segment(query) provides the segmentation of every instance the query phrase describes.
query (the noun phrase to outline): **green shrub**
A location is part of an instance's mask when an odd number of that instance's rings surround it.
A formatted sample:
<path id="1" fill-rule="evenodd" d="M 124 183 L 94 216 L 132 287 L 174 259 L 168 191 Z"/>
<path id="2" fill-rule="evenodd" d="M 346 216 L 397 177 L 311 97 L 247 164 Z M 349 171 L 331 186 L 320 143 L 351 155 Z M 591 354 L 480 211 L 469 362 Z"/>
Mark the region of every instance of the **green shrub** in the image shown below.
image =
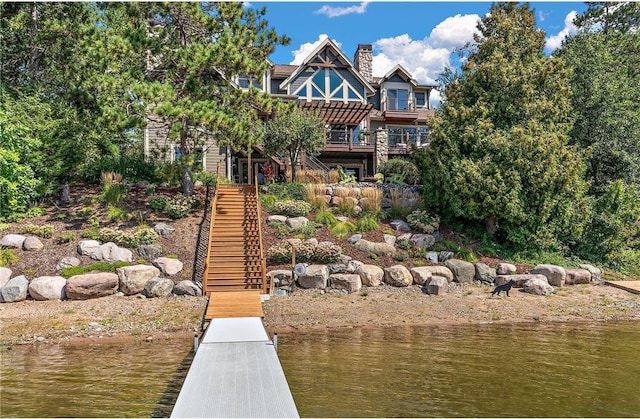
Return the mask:
<path id="1" fill-rule="evenodd" d="M 378 171 L 384 175 L 384 181 L 388 183 L 404 183 L 412 185 L 418 183 L 420 180 L 420 174 L 416 165 L 410 161 L 399 158 L 393 158 L 379 165 Z"/>
<path id="2" fill-rule="evenodd" d="M 338 221 L 334 215 L 334 214 L 328 211 L 322 211 L 317 213 L 316 214 L 314 220 L 317 223 L 323 225 L 331 226 L 335 225 Z"/>
<path id="3" fill-rule="evenodd" d="M 315 247 L 312 243 L 304 242 L 296 246 L 295 252 L 296 256 L 296 262 L 307 262 L 313 260 L 314 255 L 315 251 Z"/>
<path id="4" fill-rule="evenodd" d="M 305 201 L 299 200 L 288 200 L 284 201 L 278 201 L 274 206 L 274 212 L 291 217 L 306 216 L 311 210 L 311 205 Z"/>
<path id="5" fill-rule="evenodd" d="M 361 232 L 377 231 L 378 227 L 379 227 L 377 222 L 376 219 L 370 216 L 365 216 L 359 219 L 358 220 L 356 226 L 356 231 Z"/>
<path id="6" fill-rule="evenodd" d="M 350 234 L 356 232 L 356 225 L 351 222 L 347 221 L 338 221 L 336 224 L 330 227 L 330 232 L 335 236 L 339 238 L 345 238 Z"/>
<path id="7" fill-rule="evenodd" d="M 215 186 L 217 183 L 217 174 L 210 172 L 202 171 L 198 173 L 197 173 L 194 180 L 202 182 L 205 185 L 211 186 Z"/>
<path id="8" fill-rule="evenodd" d="M 93 208 L 89 207 L 84 207 L 76 212 L 76 216 L 81 217 L 87 217 L 92 215 L 96 212 L 95 211 Z"/>
<path id="9" fill-rule="evenodd" d="M 158 236 L 154 230 L 146 226 L 139 228 L 133 232 L 106 227 L 99 229 L 94 228 L 88 229 L 82 232 L 82 237 L 100 241 L 104 243 L 108 242 L 112 242 L 120 246 L 129 247 L 135 247 L 139 244 L 152 244 L 157 242 Z"/>
<path id="10" fill-rule="evenodd" d="M 133 237 L 135 244 L 152 244 L 158 242 L 159 236 L 155 230 L 149 227 L 140 227 L 133 233 Z"/>
<path id="11" fill-rule="evenodd" d="M 306 192 L 304 184 L 300 183 L 274 183 L 270 184 L 261 186 L 261 191 L 266 194 L 270 194 L 275 195 L 279 199 L 305 200 L 306 196 Z"/>
<path id="12" fill-rule="evenodd" d="M 271 246 L 267 251 L 267 259 L 274 263 L 278 264 L 287 263 L 291 262 L 292 257 L 292 253 L 291 245 L 288 243 Z"/>
<path id="13" fill-rule="evenodd" d="M 48 225 L 42 226 L 38 226 L 31 224 L 27 224 L 20 228 L 21 233 L 26 234 L 32 234 L 44 238 L 52 238 L 54 231 L 54 227 Z"/>
<path id="14" fill-rule="evenodd" d="M 96 217 L 92 217 L 88 220 L 88 224 L 89 224 L 91 228 L 98 228 L 100 225 L 99 221 Z"/>
<path id="15" fill-rule="evenodd" d="M 145 160 L 143 156 L 110 156 L 102 157 L 96 160 L 87 162 L 80 172 L 80 178 L 85 181 L 91 183 L 99 183 L 102 172 L 114 172 L 122 174 L 125 178 L 131 181 L 136 181 L 145 180 L 151 182 L 156 182 L 159 180 L 156 172 L 160 166 L 159 164 Z"/>
<path id="16" fill-rule="evenodd" d="M 54 243 L 57 244 L 63 244 L 68 243 L 75 239 L 75 233 L 71 232 L 66 232 L 61 234 L 54 239 Z"/>
<path id="17" fill-rule="evenodd" d="M 265 194 L 267 195 L 260 195 L 260 198 L 261 206 L 267 211 L 271 213 L 277 201 L 277 197 L 275 195 L 269 194 Z"/>
<path id="18" fill-rule="evenodd" d="M 11 249 L 4 248 L 0 247 L 0 267 L 4 267 L 9 266 L 9 265 L 18 261 L 18 259 L 15 255 Z"/>
<path id="19" fill-rule="evenodd" d="M 411 246 L 409 241 L 407 240 L 400 240 L 402 241 L 398 241 L 396 245 L 401 249 L 405 250 L 409 250 Z"/>
<path id="20" fill-rule="evenodd" d="M 273 222 L 268 225 L 274 230 L 274 232 L 275 236 L 280 239 L 281 239 L 287 236 L 287 234 L 292 230 L 285 223 L 281 222 Z"/>
<path id="21" fill-rule="evenodd" d="M 408 252 L 404 251 L 400 251 L 398 252 L 397 252 L 392 256 L 394 260 L 400 261 L 404 261 L 408 259 L 409 257 L 409 256 Z"/>
<path id="22" fill-rule="evenodd" d="M 109 263 L 103 262 L 99 262 L 84 266 L 76 266 L 64 268 L 61 271 L 60 275 L 66 278 L 87 273 L 93 271 L 110 272 L 114 272 L 118 268 L 126 266 L 130 266 L 128 262 L 117 262 Z"/>
<path id="23" fill-rule="evenodd" d="M 103 190 L 101 196 L 103 202 L 109 205 L 114 205 L 120 203 L 124 197 L 128 190 L 128 186 L 118 183 L 114 183 L 108 182 L 103 184 Z"/>
<path id="24" fill-rule="evenodd" d="M 163 183 L 174 186 L 181 184 L 182 171 L 180 166 L 176 164 L 168 163 L 164 163 L 157 166 L 156 173 L 158 183 Z"/>
<path id="25" fill-rule="evenodd" d="M 336 262 L 342 253 L 342 248 L 338 245 L 331 243 L 327 242 L 318 245 L 315 249 L 313 256 L 313 260 L 323 264 L 334 263 Z"/>
<path id="26" fill-rule="evenodd" d="M 316 223 L 312 222 L 308 222 L 308 223 L 301 227 L 301 228 L 293 230 L 298 234 L 296 235 L 301 237 L 300 238 L 308 239 L 314 237 L 319 226 Z"/>
<path id="27" fill-rule="evenodd" d="M 456 257 L 471 263 L 475 263 L 479 260 L 477 256 L 475 254 L 472 249 L 464 247 L 459 249 L 456 253 Z"/>
<path id="28" fill-rule="evenodd" d="M 168 203 L 167 199 L 163 197 L 157 197 L 153 198 L 149 201 L 148 206 L 154 211 L 158 212 L 162 211 L 167 207 L 167 203 Z"/>
<path id="29" fill-rule="evenodd" d="M 339 203 L 337 207 L 336 211 L 340 214 L 351 217 L 355 217 L 356 213 L 355 208 L 355 201 L 349 198 L 343 198 Z"/>
<path id="30" fill-rule="evenodd" d="M 106 214 L 107 219 L 114 223 L 118 222 L 122 222 L 128 220 L 129 216 L 128 212 L 124 209 L 110 205 L 107 209 Z"/>
<path id="31" fill-rule="evenodd" d="M 35 206 L 37 207 L 32 207 L 28 209 L 24 216 L 27 218 L 32 218 L 45 215 L 47 214 L 47 210 L 45 208 L 39 207 Z"/>
<path id="32" fill-rule="evenodd" d="M 198 207 L 201 203 L 193 196 L 189 196 L 181 194 L 177 194 L 168 201 L 166 206 L 165 211 L 168 216 L 173 219 L 177 219 L 182 218 L 191 210 Z"/>
<path id="33" fill-rule="evenodd" d="M 438 230 L 440 221 L 439 216 L 430 214 L 427 210 L 416 209 L 407 215 L 407 222 L 411 228 L 417 231 L 424 233 L 430 234 Z"/>

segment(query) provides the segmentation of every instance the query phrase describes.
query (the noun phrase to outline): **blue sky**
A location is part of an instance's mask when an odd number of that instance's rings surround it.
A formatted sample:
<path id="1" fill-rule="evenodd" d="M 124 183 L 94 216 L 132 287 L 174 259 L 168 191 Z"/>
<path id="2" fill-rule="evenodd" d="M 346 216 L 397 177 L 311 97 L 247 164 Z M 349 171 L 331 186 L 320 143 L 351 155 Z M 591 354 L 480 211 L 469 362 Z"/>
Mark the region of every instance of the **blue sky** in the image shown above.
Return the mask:
<path id="1" fill-rule="evenodd" d="M 397 64 L 401 64 L 421 83 L 433 83 L 446 66 L 458 64 L 453 51 L 471 40 L 477 21 L 489 11 L 492 2 L 404 2 L 398 1 L 376 2 L 302 2 L 281 1 L 277 2 L 255 2 L 245 3 L 252 8 L 267 7 L 266 19 L 278 34 L 287 34 L 291 39 L 290 45 L 277 48 L 270 58 L 275 64 L 298 64 L 326 35 L 335 41 L 349 59 L 352 60 L 358 43 L 373 44 L 373 65 L 374 76 L 382 76 Z M 534 9 L 537 25 L 546 32 L 546 53 L 551 54 L 567 35 L 576 32 L 572 22 L 574 16 L 585 11 L 587 7 L 584 2 L 533 2 L 529 5 Z"/>

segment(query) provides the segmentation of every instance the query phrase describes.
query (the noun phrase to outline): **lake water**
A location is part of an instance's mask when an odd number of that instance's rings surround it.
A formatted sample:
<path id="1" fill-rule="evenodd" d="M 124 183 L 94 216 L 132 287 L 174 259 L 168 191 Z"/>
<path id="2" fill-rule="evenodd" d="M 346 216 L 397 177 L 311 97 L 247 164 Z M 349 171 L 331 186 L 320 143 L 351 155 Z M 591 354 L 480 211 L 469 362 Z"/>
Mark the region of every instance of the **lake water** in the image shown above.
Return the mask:
<path id="1" fill-rule="evenodd" d="M 640 322 L 631 323 L 485 325 L 446 327 L 407 327 L 383 329 L 352 329 L 279 335 L 278 353 L 301 417 L 640 417 Z M 80 347 L 55 345 L 19 346 L 2 352 L 0 416 L 39 417 L 68 416 L 99 417 L 144 417 L 169 415 L 190 362 L 192 343 L 186 342 L 146 343 L 125 346 L 97 345 Z"/>

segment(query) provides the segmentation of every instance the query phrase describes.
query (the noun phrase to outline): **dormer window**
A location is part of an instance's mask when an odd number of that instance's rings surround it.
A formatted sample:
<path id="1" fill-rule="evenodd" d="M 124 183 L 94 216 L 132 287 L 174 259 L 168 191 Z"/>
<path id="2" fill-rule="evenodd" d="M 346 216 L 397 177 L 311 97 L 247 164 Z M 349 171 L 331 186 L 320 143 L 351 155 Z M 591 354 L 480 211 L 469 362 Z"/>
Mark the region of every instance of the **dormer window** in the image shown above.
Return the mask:
<path id="1" fill-rule="evenodd" d="M 407 89 L 387 89 L 388 106 L 388 110 L 409 110 L 408 101 L 409 93 Z"/>
<path id="2" fill-rule="evenodd" d="M 416 106 L 419 107 L 424 107 L 426 104 L 426 93 L 424 92 L 415 92 L 415 96 Z"/>

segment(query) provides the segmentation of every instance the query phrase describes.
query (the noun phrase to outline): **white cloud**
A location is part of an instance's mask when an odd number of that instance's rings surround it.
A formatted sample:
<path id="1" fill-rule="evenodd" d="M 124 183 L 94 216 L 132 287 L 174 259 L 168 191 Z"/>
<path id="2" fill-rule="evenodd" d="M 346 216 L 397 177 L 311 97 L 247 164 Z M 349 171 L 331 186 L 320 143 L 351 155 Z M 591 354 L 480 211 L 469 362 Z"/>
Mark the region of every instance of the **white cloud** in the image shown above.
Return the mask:
<path id="1" fill-rule="evenodd" d="M 428 38 L 428 42 L 431 47 L 438 47 L 452 49 L 461 47 L 473 39 L 473 34 L 476 30 L 480 16 L 475 14 L 463 15 L 457 15 L 449 17 L 437 25 L 432 31 Z"/>
<path id="2" fill-rule="evenodd" d="M 326 5 L 323 6 L 319 9 L 314 12 L 316 14 L 323 14 L 330 18 L 332 18 L 352 14 L 365 14 L 368 2 L 361 2 L 359 6 L 341 7 L 334 7 Z"/>
<path id="3" fill-rule="evenodd" d="M 309 42 L 301 44 L 300 47 L 292 52 L 294 59 L 288 64 L 295 65 L 300 65 L 319 44 L 329 37 L 327 34 L 320 34 L 317 40 L 313 42 Z M 335 40 L 331 40 L 340 48 L 342 47 L 341 43 L 340 43 Z"/>
<path id="4" fill-rule="evenodd" d="M 564 28 L 557 34 L 546 38 L 545 49 L 546 53 L 551 53 L 561 46 L 563 40 L 570 36 L 575 35 L 577 28 L 573 22 L 577 15 L 577 11 L 572 11 L 565 17 L 564 24 Z"/>

